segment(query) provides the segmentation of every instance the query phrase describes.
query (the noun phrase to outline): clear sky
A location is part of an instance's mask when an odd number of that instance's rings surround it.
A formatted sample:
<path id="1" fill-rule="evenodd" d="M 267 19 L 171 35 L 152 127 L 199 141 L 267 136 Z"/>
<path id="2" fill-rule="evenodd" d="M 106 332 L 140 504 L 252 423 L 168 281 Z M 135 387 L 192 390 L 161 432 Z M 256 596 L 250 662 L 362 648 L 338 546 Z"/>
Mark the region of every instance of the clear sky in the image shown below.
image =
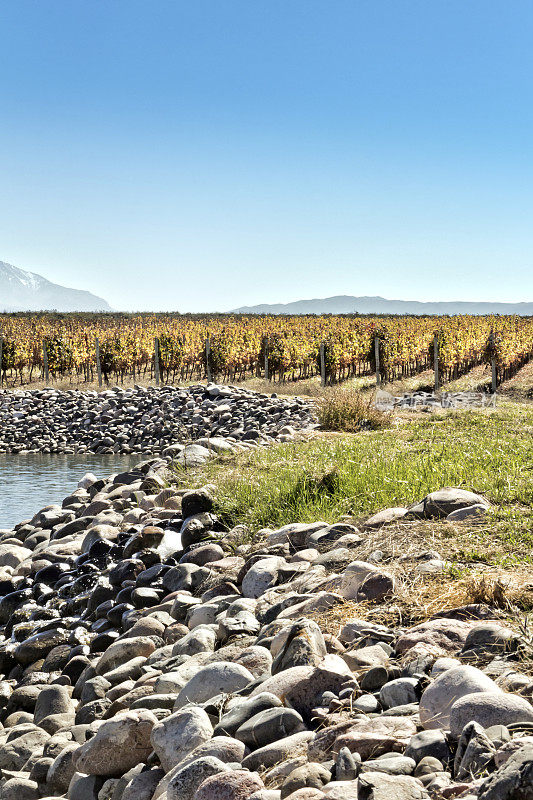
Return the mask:
<path id="1" fill-rule="evenodd" d="M 116 309 L 226 310 L 240 305 L 346 294 L 425 300 L 533 301 L 533 3 L 518 0 L 100 0 L 0 0 L 0 259 L 42 274 L 55 282 L 101 294 Z"/>

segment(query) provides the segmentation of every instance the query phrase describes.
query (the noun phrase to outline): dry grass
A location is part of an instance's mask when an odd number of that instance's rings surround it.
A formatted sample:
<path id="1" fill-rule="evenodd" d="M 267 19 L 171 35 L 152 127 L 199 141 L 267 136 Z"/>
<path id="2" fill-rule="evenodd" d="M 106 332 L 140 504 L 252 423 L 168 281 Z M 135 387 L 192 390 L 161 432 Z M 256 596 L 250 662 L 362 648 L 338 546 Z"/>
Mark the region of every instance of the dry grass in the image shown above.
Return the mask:
<path id="1" fill-rule="evenodd" d="M 256 391 L 269 394 L 273 392 L 282 395 L 322 398 L 335 391 L 337 387 L 322 387 L 318 376 L 309 379 L 298 381 L 289 381 L 282 383 L 272 383 L 259 378 L 251 378 L 244 381 L 241 385 Z M 446 391 L 490 391 L 491 371 L 489 365 L 478 365 L 461 377 L 441 385 L 440 389 Z M 533 361 L 520 369 L 518 373 L 499 387 L 498 394 L 512 399 L 523 400 L 533 399 Z M 383 384 L 381 388 L 396 396 L 420 390 L 434 391 L 434 370 L 427 370 L 414 376 Z M 341 386 L 365 393 L 373 393 L 376 387 L 374 375 L 368 375 L 351 379 Z"/>
<path id="2" fill-rule="evenodd" d="M 314 615 L 314 619 L 326 630 L 338 636 L 344 625 L 355 617 L 393 628 L 409 627 L 425 622 L 443 611 L 471 604 L 484 604 L 493 609 L 492 616 L 508 623 L 516 630 L 528 629 L 530 635 L 524 640 L 530 643 L 527 656 L 531 659 L 531 671 L 533 671 L 533 637 L 530 624 L 530 613 L 533 608 L 533 586 L 530 569 L 518 568 L 512 571 L 492 570 L 485 572 L 474 572 L 458 578 L 448 571 L 433 575 L 414 575 L 398 565 L 389 565 L 387 570 L 395 576 L 396 585 L 393 598 L 378 605 L 365 602 L 344 601 L 324 612 Z"/>
<path id="3" fill-rule="evenodd" d="M 295 396 L 313 398 L 317 398 L 323 396 L 328 391 L 328 387 L 322 387 L 319 377 L 315 376 L 311 378 L 294 381 L 276 382 L 266 381 L 262 378 L 250 378 L 238 383 L 239 386 L 247 389 L 265 394 L 270 394 L 274 393 L 283 396 Z"/>
<path id="4" fill-rule="evenodd" d="M 323 629 L 336 636 L 351 619 L 358 618 L 395 628 L 409 627 L 426 621 L 442 611 L 474 603 L 486 604 L 495 610 L 494 615 L 507 619 L 516 625 L 523 614 L 533 608 L 533 586 L 530 570 L 516 569 L 512 573 L 502 570 L 494 570 L 489 573 L 478 574 L 474 573 L 461 578 L 456 578 L 448 572 L 435 575 L 414 576 L 401 567 L 388 565 L 387 570 L 395 575 L 396 586 L 393 598 L 378 605 L 366 602 L 342 601 L 326 611 L 308 613 Z"/>
<path id="5" fill-rule="evenodd" d="M 364 394 L 348 387 L 336 387 L 331 389 L 327 395 L 320 398 L 316 404 L 316 411 L 318 420 L 323 430 L 343 432 L 357 432 L 363 430 L 376 430 L 389 426 L 391 422 L 391 414 L 378 410 L 374 405 L 374 394 Z"/>
<path id="6" fill-rule="evenodd" d="M 130 376 L 125 377 L 123 382 L 112 380 L 111 379 L 107 385 L 104 380 L 100 388 L 97 379 L 88 382 L 80 379 L 74 376 L 59 376 L 46 382 L 42 380 L 32 380 L 31 383 L 26 381 L 21 385 L 19 380 L 14 384 L 13 379 L 10 378 L 7 386 L 5 380 L 2 384 L 2 389 L 19 390 L 41 390 L 47 388 L 53 388 L 57 390 L 103 391 L 116 386 L 123 388 L 131 388 L 136 385 L 146 387 L 155 386 L 155 381 L 148 375 L 144 378 L 138 375 L 135 380 Z"/>
<path id="7" fill-rule="evenodd" d="M 521 563 L 531 564 L 531 537 L 524 535 L 513 540 L 511 545 L 509 534 L 509 523 L 507 519 L 500 519 L 498 513 L 494 512 L 474 523 L 451 523 L 444 521 L 399 521 L 378 530 L 365 532 L 365 541 L 358 554 L 363 558 L 367 558 L 377 550 L 382 551 L 385 561 L 394 561 L 401 558 L 408 562 L 415 559 L 423 552 L 436 551 L 447 561 L 454 564 L 456 568 L 464 570 L 473 568 L 484 569 L 493 566 L 512 568 Z M 353 518 L 353 522 L 359 525 L 363 522 L 363 518 Z"/>
<path id="8" fill-rule="evenodd" d="M 498 391 L 501 394 L 518 399 L 525 400 L 533 400 L 533 359 L 518 371 L 515 376 L 502 384 Z"/>

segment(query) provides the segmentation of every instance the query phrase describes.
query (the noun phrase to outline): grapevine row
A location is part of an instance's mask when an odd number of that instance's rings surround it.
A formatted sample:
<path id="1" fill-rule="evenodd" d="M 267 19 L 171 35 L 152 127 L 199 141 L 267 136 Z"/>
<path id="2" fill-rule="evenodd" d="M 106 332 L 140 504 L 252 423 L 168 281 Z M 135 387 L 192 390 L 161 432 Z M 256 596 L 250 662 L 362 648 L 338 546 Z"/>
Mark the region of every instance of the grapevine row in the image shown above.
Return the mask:
<path id="1" fill-rule="evenodd" d="M 433 342 L 437 337 L 439 372 L 445 382 L 480 364 L 495 361 L 499 380 L 505 380 L 533 356 L 533 318 L 514 316 L 397 317 L 321 316 L 211 316 L 168 314 L 28 314 L 0 315 L 1 377 L 9 386 L 44 378 L 46 366 L 51 378 L 68 376 L 74 383 L 94 381 L 96 372 L 95 343 L 98 338 L 101 370 L 105 380 L 144 379 L 154 377 L 154 339 L 159 342 L 159 370 L 164 381 L 171 383 L 205 378 L 208 373 L 219 380 L 234 382 L 255 375 L 267 375 L 274 380 L 296 380 L 313 376 L 319 372 L 321 343 L 328 382 L 337 382 L 376 371 L 375 342 L 377 336 L 379 369 L 383 382 L 410 376 L 433 366 Z"/>

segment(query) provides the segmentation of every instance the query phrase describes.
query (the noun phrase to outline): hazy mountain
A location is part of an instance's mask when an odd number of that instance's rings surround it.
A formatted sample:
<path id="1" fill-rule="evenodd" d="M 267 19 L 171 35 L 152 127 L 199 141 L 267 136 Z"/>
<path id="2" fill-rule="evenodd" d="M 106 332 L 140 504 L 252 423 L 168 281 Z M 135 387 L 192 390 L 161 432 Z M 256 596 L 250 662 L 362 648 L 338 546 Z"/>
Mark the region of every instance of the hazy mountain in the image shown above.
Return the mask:
<path id="1" fill-rule="evenodd" d="M 264 304 L 253 306 L 242 306 L 231 313 L 256 314 L 391 314 L 442 315 L 470 314 L 476 315 L 497 314 L 510 314 L 533 315 L 533 302 L 522 303 L 456 302 L 428 302 L 389 300 L 378 296 L 373 297 L 335 296 L 330 298 L 304 300 L 283 304 Z"/>
<path id="2" fill-rule="evenodd" d="M 7 263 L 0 261 L 0 312 L 53 310 L 62 311 L 111 311 L 110 307 L 106 301 L 86 291 L 67 288 L 53 283 L 40 275 L 19 269 Z"/>

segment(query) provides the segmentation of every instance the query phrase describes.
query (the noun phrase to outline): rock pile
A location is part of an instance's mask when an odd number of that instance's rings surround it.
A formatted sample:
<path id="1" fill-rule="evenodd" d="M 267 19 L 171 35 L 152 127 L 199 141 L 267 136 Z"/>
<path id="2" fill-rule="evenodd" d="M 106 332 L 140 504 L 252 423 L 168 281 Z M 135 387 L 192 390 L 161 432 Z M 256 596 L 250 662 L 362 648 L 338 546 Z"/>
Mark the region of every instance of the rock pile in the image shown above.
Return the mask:
<path id="1" fill-rule="evenodd" d="M 375 402 L 377 408 L 384 410 L 390 410 L 395 409 L 405 411 L 430 411 L 439 408 L 468 408 L 494 406 L 496 402 L 496 395 L 483 392 L 470 390 L 450 392 L 444 390 L 439 394 L 422 390 L 407 392 L 400 396 L 395 396 L 383 390 L 378 390 Z"/>
<path id="2" fill-rule="evenodd" d="M 32 520 L 0 534 L 0 779 L 2 800 L 68 799 L 73 800 L 390 800 L 422 800 L 429 797 L 461 797 L 483 800 L 527 800 L 532 797 L 533 753 L 533 680 L 518 670 L 519 635 L 483 604 L 454 608 L 411 628 L 392 628 L 355 615 L 349 599 L 376 606 L 395 593 L 394 571 L 357 558 L 364 535 L 351 524 L 301 523 L 258 532 L 255 545 L 243 544 L 240 529 L 225 531 L 217 519 L 211 489 L 180 491 L 166 487 L 168 461 L 151 459 L 128 472 L 98 481 L 87 475 L 62 506 L 42 509 Z M 427 496 L 414 511 L 427 517 L 479 500 L 448 488 L 445 498 Z M 343 623 L 326 632 L 318 623 L 322 615 L 344 608 Z"/>
<path id="3" fill-rule="evenodd" d="M 215 437 L 239 442 L 284 441 L 296 429 L 306 429 L 315 425 L 310 405 L 301 398 L 285 398 L 253 392 L 240 388 L 210 384 L 180 388 L 168 386 L 157 388 L 136 387 L 125 389 L 117 387 L 102 392 L 48 389 L 31 391 L 0 391 L 0 453 L 85 453 L 158 454 L 177 442 Z"/>

